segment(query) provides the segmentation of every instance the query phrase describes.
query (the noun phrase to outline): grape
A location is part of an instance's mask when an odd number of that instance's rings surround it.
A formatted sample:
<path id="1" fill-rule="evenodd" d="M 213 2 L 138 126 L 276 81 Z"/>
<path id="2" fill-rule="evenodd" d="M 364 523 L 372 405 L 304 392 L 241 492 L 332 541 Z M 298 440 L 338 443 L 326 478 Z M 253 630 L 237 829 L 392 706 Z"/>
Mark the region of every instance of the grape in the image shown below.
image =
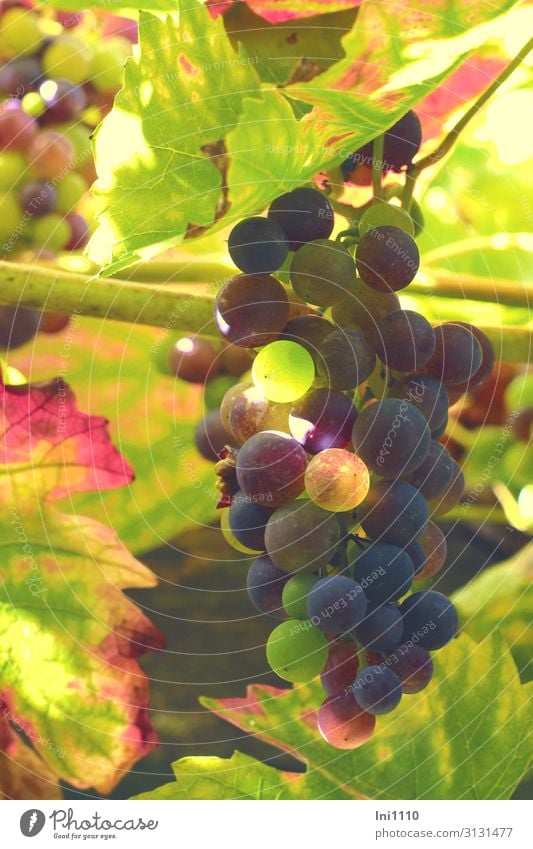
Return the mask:
<path id="1" fill-rule="evenodd" d="M 35 121 L 18 107 L 16 107 L 13 101 L 0 104 L 0 149 L 17 151 L 20 150 L 26 150 L 36 135 L 38 127 Z"/>
<path id="2" fill-rule="evenodd" d="M 452 480 L 448 488 L 443 495 L 432 500 L 430 506 L 432 516 L 440 516 L 449 512 L 455 505 L 459 503 L 464 492 L 465 484 L 465 480 L 462 470 L 456 462 L 452 460 Z"/>
<path id="3" fill-rule="evenodd" d="M 59 215 L 52 213 L 35 219 L 32 223 L 31 229 L 32 237 L 36 244 L 47 247 L 52 250 L 61 250 L 66 246 L 70 238 L 71 232 L 67 221 Z"/>
<path id="4" fill-rule="evenodd" d="M 352 438 L 355 450 L 371 471 L 378 473 L 385 477 L 394 477 L 405 476 L 414 471 L 424 460 L 428 453 L 431 442 L 429 428 L 423 415 L 412 405 L 405 401 L 391 398 L 372 404 L 362 411 L 354 424 Z"/>
<path id="5" fill-rule="evenodd" d="M 412 644 L 404 644 L 399 646 L 387 656 L 384 662 L 399 678 L 402 686 L 403 694 L 413 694 L 419 692 L 427 687 L 433 675 L 433 662 L 429 653 L 420 646 Z"/>
<path id="6" fill-rule="evenodd" d="M 258 217 L 253 217 L 241 221 L 233 228 L 229 236 L 228 247 L 231 259 L 240 270 L 247 274 L 253 274 L 270 273 L 279 269 L 285 261 L 289 250 L 286 237 L 280 226 L 273 219 Z"/>
<path id="7" fill-rule="evenodd" d="M 411 559 L 413 563 L 415 580 L 425 566 L 426 560 L 426 555 L 423 547 L 418 539 L 411 542 L 406 546 L 405 551 Z"/>
<path id="8" fill-rule="evenodd" d="M 395 381 L 389 391 L 390 396 L 403 399 L 409 402 L 419 410 L 426 419 L 431 432 L 441 426 L 447 419 L 449 400 L 445 388 L 438 380 L 427 375 L 419 374 L 412 374 Z"/>
<path id="9" fill-rule="evenodd" d="M 283 331 L 280 338 L 289 340 L 298 343 L 308 351 L 314 359 L 317 352 L 318 347 L 335 329 L 333 325 L 325 319 L 320 316 L 310 315 L 301 315 L 290 319 Z"/>
<path id="10" fill-rule="evenodd" d="M 239 275 L 228 280 L 217 294 L 215 318 L 218 327 L 223 336 L 229 341 L 245 347 L 257 347 L 274 341 L 286 325 L 289 315 L 288 297 L 282 284 L 269 275 Z"/>
<path id="11" fill-rule="evenodd" d="M 84 16 L 82 12 L 78 12 L 62 10 L 56 10 L 55 15 L 56 19 L 64 29 L 70 29 L 78 26 L 84 21 Z"/>
<path id="12" fill-rule="evenodd" d="M 424 551 L 425 559 L 425 564 L 421 570 L 417 575 L 417 580 L 423 580 L 432 577 L 440 571 L 444 565 L 447 555 L 447 544 L 445 535 L 439 527 L 430 521 L 421 535 L 418 541 Z"/>
<path id="13" fill-rule="evenodd" d="M 37 51 L 43 39 L 39 19 L 37 15 L 25 8 L 19 7 L 14 7 L 3 12 L 1 20 L 1 39 L 3 49 L 20 56 L 33 53 Z"/>
<path id="14" fill-rule="evenodd" d="M 23 155 L 17 151 L 6 150 L 0 153 L 0 192 L 12 190 L 19 181 L 24 176 L 27 166 Z"/>
<path id="15" fill-rule="evenodd" d="M 365 234 L 379 226 L 393 226 L 405 231 L 409 236 L 414 236 L 414 227 L 413 222 L 408 213 L 400 207 L 383 201 L 377 201 L 364 212 L 359 222 L 359 230 L 360 236 L 364 236 Z"/>
<path id="16" fill-rule="evenodd" d="M 91 136 L 88 128 L 81 124 L 63 124 L 53 126 L 54 131 L 58 132 L 70 142 L 73 148 L 78 171 L 82 170 L 83 163 L 88 164 L 93 169 Z M 90 182 L 93 177 L 88 178 L 83 172 L 83 176 L 86 182 Z"/>
<path id="17" fill-rule="evenodd" d="M 323 451 L 315 455 L 308 464 L 305 474 L 305 487 L 309 496 L 314 503 L 326 510 L 335 512 L 352 510 L 356 507 L 366 498 L 370 485 L 370 478 L 367 468 L 360 458 L 343 449 L 331 448 Z"/>
<path id="18" fill-rule="evenodd" d="M 401 700 L 402 690 L 400 678 L 390 669 L 382 663 L 378 665 L 372 665 L 359 672 L 353 686 L 353 695 L 357 704 L 364 710 L 373 715 L 379 715 L 387 713 L 395 709 Z"/>
<path id="19" fill-rule="evenodd" d="M 170 372 L 179 378 L 191 383 L 202 384 L 216 375 L 220 367 L 217 348 L 208 340 L 198 336 L 186 336 L 176 341 L 168 353 L 168 361 Z"/>
<path id="20" fill-rule="evenodd" d="M 429 651 L 433 651 L 442 647 L 452 640 L 456 636 L 458 629 L 458 619 L 457 612 L 452 602 L 443 594 L 433 591 L 419 591 L 408 597 L 400 606 L 404 622 L 404 639 L 412 641 Z"/>
<path id="21" fill-rule="evenodd" d="M 389 651 L 400 642 L 403 632 L 403 619 L 398 607 L 390 604 L 377 604 L 370 602 L 364 619 L 359 623 L 354 632 L 358 642 L 365 648 L 378 651 Z"/>
<path id="22" fill-rule="evenodd" d="M 407 545 L 419 536 L 427 524 L 429 517 L 429 510 L 425 500 L 415 487 L 404 481 L 381 481 L 371 487 L 367 498 L 358 509 L 358 517 L 365 532 L 368 536 L 377 541 L 390 543 L 401 546 Z"/>
<path id="23" fill-rule="evenodd" d="M 334 216 L 332 207 L 325 195 L 312 188 L 303 187 L 284 194 L 273 201 L 268 212 L 268 217 L 276 222 L 285 233 L 289 243 L 290 250 L 297 250 L 302 244 L 319 239 L 327 239 L 333 230 L 334 222 Z"/>
<path id="24" fill-rule="evenodd" d="M 418 248 L 412 237 L 399 228 L 391 226 L 382 226 L 375 228 L 364 235 L 358 243 L 356 254 L 356 266 L 360 277 L 367 286 L 382 292 L 401 290 L 407 286 L 415 277 L 419 267 L 420 259 Z"/>
<path id="25" fill-rule="evenodd" d="M 28 149 L 28 158 L 30 162 L 32 172 L 38 177 L 44 179 L 54 179 L 67 172 L 71 167 L 74 155 L 73 145 L 63 136 L 53 131 L 44 131 L 34 138 Z"/>
<path id="26" fill-rule="evenodd" d="M 201 456 L 208 460 L 215 461 L 219 459 L 219 454 L 226 444 L 231 444 L 232 440 L 231 436 L 225 429 L 221 421 L 217 411 L 210 411 L 198 424 L 195 431 L 195 444 Z"/>
<path id="27" fill-rule="evenodd" d="M 334 634 L 343 634 L 349 632 L 363 620 L 367 607 L 367 599 L 360 585 L 352 579 L 343 575 L 333 575 L 320 579 L 309 592 L 307 603 L 308 616 L 314 626 L 327 633 Z"/>
<path id="28" fill-rule="evenodd" d="M 308 573 L 301 573 L 291 576 L 283 588 L 282 601 L 284 609 L 290 618 L 304 620 L 308 618 L 307 609 L 307 599 L 310 591 L 318 579 L 315 575 Z"/>
<path id="29" fill-rule="evenodd" d="M 0 220 L 0 240 L 8 239 L 14 232 L 21 223 L 22 215 L 22 211 L 16 197 L 12 194 L 3 192 L 0 196 L 0 207 L 1 211 Z M 4 245 L 2 249 L 7 250 L 8 246 Z"/>
<path id="30" fill-rule="evenodd" d="M 319 709 L 317 719 L 318 728 L 325 741 L 335 748 L 345 750 L 356 748 L 369 740 L 373 734 L 376 722 L 375 717 L 359 708 L 350 693 L 342 693 L 329 696 L 322 704 Z"/>
<path id="31" fill-rule="evenodd" d="M 376 360 L 374 351 L 363 332 L 359 330 L 337 330 L 330 334 L 319 347 L 318 351 L 321 358 L 319 364 L 319 372 L 327 380 L 333 389 L 344 390 L 352 389 L 358 386 L 372 374 Z"/>
<path id="32" fill-rule="evenodd" d="M 481 345 L 469 329 L 457 323 L 445 323 L 435 327 L 436 346 L 434 354 L 425 367 L 425 372 L 446 384 L 453 386 L 467 381 L 476 374 L 481 365 L 483 355 Z"/>
<path id="33" fill-rule="evenodd" d="M 331 448 L 344 448 L 350 443 L 353 426 L 357 417 L 357 411 L 350 398 L 339 391 L 332 389 L 320 388 L 311 391 L 302 398 L 298 400 L 291 410 L 288 423 L 291 433 L 302 445 L 308 453 L 317 454 L 321 451 Z"/>
<path id="34" fill-rule="evenodd" d="M 228 344 L 222 349 L 221 360 L 221 364 L 224 370 L 236 377 L 240 377 L 251 368 L 253 361 L 253 353 L 247 349 L 232 344 Z"/>
<path id="35" fill-rule="evenodd" d="M 356 275 L 355 263 L 350 253 L 339 243 L 326 239 L 322 239 L 304 244 L 293 257 L 290 268 L 290 281 L 296 293 L 308 303 L 324 306 L 330 306 L 350 291 Z"/>
<path id="36" fill-rule="evenodd" d="M 65 250 L 72 251 L 81 249 L 87 244 L 89 237 L 89 229 L 85 220 L 82 216 L 76 213 L 70 213 L 65 218 L 70 230 L 70 237 L 65 247 Z"/>
<path id="37" fill-rule="evenodd" d="M 283 403 L 290 402 L 302 397 L 310 388 L 315 378 L 315 369 L 313 359 L 306 349 L 302 346 L 290 341 L 280 340 L 271 343 L 262 348 L 255 359 L 252 368 L 252 372 L 254 383 L 261 388 L 267 398 L 272 401 Z"/>
<path id="38" fill-rule="evenodd" d="M 420 121 L 414 111 L 410 110 L 384 134 L 383 159 L 382 167 L 385 172 L 391 170 L 398 173 L 409 167 L 420 146 L 422 139 L 422 130 Z M 373 158 L 373 143 L 369 141 L 342 163 L 341 168 L 346 180 L 359 162 L 368 168 L 372 168 Z"/>
<path id="39" fill-rule="evenodd" d="M 53 79 L 63 79 L 78 85 L 90 77 L 90 65 L 92 57 L 92 49 L 78 37 L 69 35 L 63 35 L 55 38 L 44 52 L 42 59 L 43 68 L 47 76 Z"/>
<path id="40" fill-rule="evenodd" d="M 4 96 L 21 98 L 27 93 L 35 90 L 41 78 L 41 71 L 39 62 L 34 57 L 28 57 L 13 60 L 7 64 L 0 68 L 0 91 Z"/>
<path id="41" fill-rule="evenodd" d="M 245 382 L 241 382 L 230 387 L 224 396 L 220 405 L 220 419 L 226 431 L 231 432 L 230 418 L 233 406 L 236 399 L 241 393 L 250 388 L 250 383 Z"/>
<path id="42" fill-rule="evenodd" d="M 264 430 L 272 430 L 288 432 L 288 421 L 290 405 L 274 403 L 265 398 L 261 390 L 256 387 L 251 387 L 238 394 L 234 401 L 229 416 L 229 429 L 234 437 L 237 444 L 242 445 L 252 436 Z"/>
<path id="43" fill-rule="evenodd" d="M 267 660 L 272 669 L 280 677 L 293 683 L 304 683 L 309 681 L 319 674 L 327 661 L 328 647 L 326 636 L 309 623 L 296 620 L 289 620 L 278 625 L 269 636 L 266 647 Z"/>
<path id="44" fill-rule="evenodd" d="M 42 313 L 41 320 L 39 326 L 39 333 L 43 333 L 53 335 L 59 333 L 69 325 L 70 319 L 70 315 L 61 313 Z"/>
<path id="45" fill-rule="evenodd" d="M 421 314 L 408 310 L 400 310 L 390 314 L 380 321 L 377 328 L 378 341 L 376 347 L 376 352 L 381 361 L 387 364 L 390 369 L 402 372 L 416 371 L 422 368 L 431 358 L 435 350 L 435 334 L 431 325 Z"/>
<path id="46" fill-rule="evenodd" d="M 92 83 L 98 92 L 109 93 L 116 93 L 123 83 L 123 70 L 125 62 L 131 51 L 131 42 L 118 36 L 107 39 L 104 43 L 95 45 L 90 66 L 89 75 Z"/>
<path id="47" fill-rule="evenodd" d="M 453 461 L 449 453 L 439 442 L 432 440 L 428 454 L 419 467 L 409 476 L 409 480 L 422 494 L 428 500 L 432 499 L 444 494 L 452 481 L 453 471 Z"/>
<path id="48" fill-rule="evenodd" d="M 265 431 L 252 436 L 239 451 L 237 461 L 237 477 L 240 487 L 250 496 L 261 499 L 275 507 L 297 497 L 304 490 L 304 475 L 307 462 L 305 452 L 298 442 L 288 435 L 281 432 Z"/>
<path id="49" fill-rule="evenodd" d="M 267 551 L 276 565 L 288 572 L 294 572 L 301 569 L 316 570 L 327 564 L 334 554 L 341 537 L 339 525 L 335 516 L 321 509 L 307 499 L 300 499 L 284 505 L 275 512 L 268 522 L 265 537 Z"/>
<path id="50" fill-rule="evenodd" d="M 453 390 L 462 393 L 480 388 L 487 382 L 493 370 L 495 359 L 494 350 L 490 341 L 486 335 L 474 325 L 463 322 L 456 322 L 456 324 L 470 331 L 479 343 L 482 351 L 482 361 L 480 367 L 472 375 L 469 379 L 460 384 L 454 385 Z"/>
<path id="51" fill-rule="evenodd" d="M 12 350 L 21 346 L 33 338 L 39 329 L 40 313 L 36 311 L 20 307 L 0 306 L 0 348 L 6 350 Z"/>
<path id="52" fill-rule="evenodd" d="M 282 605 L 282 592 L 288 580 L 289 576 L 275 565 L 268 555 L 264 554 L 254 560 L 248 572 L 247 579 L 247 589 L 250 600 L 256 609 L 263 613 L 282 619 L 286 618 Z"/>
<path id="53" fill-rule="evenodd" d="M 37 217 L 53 212 L 56 206 L 56 193 L 53 187 L 43 182 L 30 182 L 23 186 L 19 196 L 20 204 L 23 211 L 28 214 Z"/>
<path id="54" fill-rule="evenodd" d="M 332 318 L 339 327 L 362 330 L 374 346 L 379 341 L 378 323 L 389 314 L 400 309 L 400 302 L 397 295 L 391 291 L 383 292 L 372 289 L 365 285 L 360 279 L 356 279 L 352 294 L 332 306 Z"/>
<path id="55" fill-rule="evenodd" d="M 234 495 L 229 511 L 229 526 L 236 539 L 243 545 L 252 550 L 265 551 L 265 531 L 266 525 L 274 510 L 254 501 L 240 491 Z"/>
<path id="56" fill-rule="evenodd" d="M 408 553 L 403 549 L 397 546 L 384 543 L 373 543 L 358 554 L 354 567 L 353 578 L 361 584 L 369 601 L 378 603 L 395 601 L 406 593 L 412 585 L 414 572 L 413 563 Z"/>
<path id="57" fill-rule="evenodd" d="M 55 185 L 55 189 L 57 198 L 56 207 L 58 211 L 64 214 L 70 213 L 77 205 L 87 190 L 87 184 L 81 175 L 75 172 L 70 172 L 64 176 L 62 180 Z"/>
<path id="58" fill-rule="evenodd" d="M 134 44 L 138 43 L 138 26 L 136 21 L 131 19 L 116 15 L 106 17 L 103 27 L 102 32 L 105 38 L 120 36 Z"/>
<path id="59" fill-rule="evenodd" d="M 83 88 L 74 85 L 67 80 L 56 79 L 46 81 L 40 86 L 39 93 L 46 105 L 45 110 L 41 117 L 41 124 L 49 124 L 72 121 L 76 120 L 87 105 L 87 98 Z"/>
<path id="60" fill-rule="evenodd" d="M 328 695 L 332 695 L 339 694 L 346 690 L 351 696 L 351 687 L 356 677 L 359 666 L 359 662 L 354 645 L 351 641 L 350 643 L 334 643 L 330 646 L 327 664 L 321 674 L 321 683 L 324 690 Z"/>
<path id="61" fill-rule="evenodd" d="M 222 509 L 219 514 L 220 516 L 220 527 L 223 537 L 228 544 L 230 546 L 235 550 L 248 556 L 252 556 L 256 557 L 258 553 L 256 549 L 251 549 L 239 542 L 230 527 L 229 522 L 229 509 Z"/>

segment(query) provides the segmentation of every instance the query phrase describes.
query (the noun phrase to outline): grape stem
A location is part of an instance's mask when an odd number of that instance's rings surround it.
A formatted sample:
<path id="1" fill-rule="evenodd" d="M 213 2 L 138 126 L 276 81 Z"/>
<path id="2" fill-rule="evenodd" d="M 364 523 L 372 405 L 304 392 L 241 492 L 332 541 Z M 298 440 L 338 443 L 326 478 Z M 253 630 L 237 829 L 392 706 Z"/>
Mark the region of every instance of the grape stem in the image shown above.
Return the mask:
<path id="1" fill-rule="evenodd" d="M 455 143 L 460 134 L 484 105 L 516 69 L 527 56 L 533 48 L 533 37 L 523 47 L 510 62 L 464 114 L 436 148 L 436 149 L 414 164 L 407 173 L 402 202 L 402 206 L 405 210 L 409 211 L 416 181 L 422 171 L 434 165 L 447 155 Z"/>
<path id="2" fill-rule="evenodd" d="M 372 184 L 374 199 L 383 200 L 383 188 L 382 184 L 383 166 L 384 144 L 384 134 L 380 134 L 373 142 L 372 153 Z"/>

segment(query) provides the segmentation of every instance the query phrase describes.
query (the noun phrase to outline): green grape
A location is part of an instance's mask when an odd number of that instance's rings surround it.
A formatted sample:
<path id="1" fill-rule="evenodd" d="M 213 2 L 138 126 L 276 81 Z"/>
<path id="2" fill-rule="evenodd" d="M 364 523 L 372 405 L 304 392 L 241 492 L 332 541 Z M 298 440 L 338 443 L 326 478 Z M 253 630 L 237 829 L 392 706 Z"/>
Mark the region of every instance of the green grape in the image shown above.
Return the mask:
<path id="1" fill-rule="evenodd" d="M 49 128 L 55 131 L 66 137 L 71 144 L 74 150 L 75 158 L 76 163 L 83 163 L 92 156 L 92 144 L 89 129 L 81 124 L 58 124 Z"/>
<path id="2" fill-rule="evenodd" d="M 355 262 L 350 253 L 342 246 L 332 240 L 322 239 L 304 244 L 295 254 L 290 267 L 290 280 L 295 292 L 307 302 L 321 306 L 330 306 L 351 291 L 356 275 Z"/>
<path id="3" fill-rule="evenodd" d="M 88 79 L 90 66 L 92 58 L 92 50 L 85 42 L 74 36 L 64 35 L 56 38 L 45 51 L 42 59 L 43 69 L 47 75 L 53 79 L 61 78 L 78 85 Z"/>
<path id="4" fill-rule="evenodd" d="M 266 398 L 272 401 L 283 403 L 291 402 L 303 396 L 310 389 L 315 377 L 315 372 L 313 359 L 306 349 L 297 343 L 289 341 L 275 341 L 261 349 L 254 361 L 252 371 L 254 383 L 262 389 Z"/>
<path id="5" fill-rule="evenodd" d="M 124 38 L 116 37 L 105 40 L 102 44 L 95 45 L 90 67 L 90 77 L 92 85 L 99 91 L 106 93 L 118 90 L 122 84 L 124 63 L 131 52 L 131 43 Z"/>
<path id="6" fill-rule="evenodd" d="M 302 683 L 310 681 L 320 673 L 326 664 L 328 656 L 328 644 L 326 636 L 308 621 L 288 620 L 277 626 L 269 636 L 266 647 L 267 661 L 276 674 L 283 679 L 292 683 Z"/>
<path id="7" fill-rule="evenodd" d="M 46 103 L 38 92 L 27 92 L 22 99 L 21 104 L 24 112 L 34 118 L 38 118 L 46 109 Z"/>
<path id="8" fill-rule="evenodd" d="M 506 388 L 504 398 L 506 406 L 510 410 L 520 410 L 529 407 L 533 407 L 533 372 L 524 372 L 513 379 Z"/>
<path id="9" fill-rule="evenodd" d="M 0 220 L 0 240 L 7 240 L 16 229 L 22 218 L 22 211 L 17 199 L 13 194 L 6 193 L 0 195 L 0 207 L 1 211 Z"/>
<path id="10" fill-rule="evenodd" d="M 282 601 L 283 607 L 290 618 L 295 619 L 304 620 L 308 618 L 307 607 L 307 597 L 311 589 L 318 580 L 318 577 L 309 573 L 300 573 L 291 577 L 285 585 L 282 595 Z"/>
<path id="11" fill-rule="evenodd" d="M 228 390 L 234 386 L 234 378 L 230 375 L 220 375 L 214 377 L 205 384 L 204 389 L 204 394 L 203 398 L 206 409 L 209 410 L 219 409 L 222 401 Z"/>
<path id="12" fill-rule="evenodd" d="M 32 224 L 32 236 L 37 244 L 52 250 L 62 250 L 70 240 L 71 232 L 68 222 L 60 215 L 52 213 L 41 217 L 34 220 Z"/>
<path id="13" fill-rule="evenodd" d="M 3 49 L 13 53 L 19 56 L 36 52 L 43 39 L 38 17 L 27 9 L 20 7 L 14 7 L 4 12 L 1 19 L 0 37 Z"/>
<path id="14" fill-rule="evenodd" d="M 408 213 L 400 207 L 381 201 L 379 201 L 367 209 L 362 216 L 359 223 L 359 232 L 362 237 L 370 231 L 380 226 L 394 226 L 406 232 L 411 236 L 414 236 L 415 230 L 413 222 Z"/>
<path id="15" fill-rule="evenodd" d="M 5 150 L 0 153 L 0 191 L 10 191 L 25 174 L 27 167 L 25 159 L 22 153 L 15 151 Z M 2 207 L 2 215 L 4 214 Z"/>
<path id="16" fill-rule="evenodd" d="M 370 485 L 370 478 L 367 466 L 358 456 L 344 449 L 331 448 L 320 452 L 313 457 L 306 468 L 305 477 L 305 485 L 308 495 L 315 504 L 323 509 L 333 512 L 352 510 L 364 501 L 368 493 Z"/>
<path id="17" fill-rule="evenodd" d="M 56 194 L 56 208 L 58 212 L 65 214 L 72 212 L 79 202 L 87 190 L 87 184 L 81 175 L 75 172 L 70 172 L 55 186 Z"/>

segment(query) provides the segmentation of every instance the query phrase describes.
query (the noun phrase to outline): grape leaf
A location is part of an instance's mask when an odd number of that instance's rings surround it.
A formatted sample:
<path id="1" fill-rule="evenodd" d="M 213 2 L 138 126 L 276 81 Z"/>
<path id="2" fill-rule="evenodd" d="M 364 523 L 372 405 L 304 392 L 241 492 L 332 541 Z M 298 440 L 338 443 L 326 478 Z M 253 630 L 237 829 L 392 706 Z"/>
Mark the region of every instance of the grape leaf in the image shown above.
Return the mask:
<path id="1" fill-rule="evenodd" d="M 496 631 L 477 644 L 465 634 L 435 655 L 436 675 L 426 691 L 405 698 L 393 713 L 378 718 L 377 731 L 370 741 L 352 752 L 342 752 L 327 745 L 317 733 L 314 709 L 325 697 L 318 683 L 284 691 L 265 686 L 252 686 L 243 699 L 203 699 L 201 703 L 230 722 L 303 761 L 308 769 L 303 775 L 278 773 L 278 783 L 264 775 L 264 765 L 236 756 L 230 760 L 191 758 L 173 764 L 177 782 L 164 788 L 164 798 L 184 798 L 187 788 L 200 787 L 204 798 L 237 798 L 255 794 L 262 776 L 266 780 L 260 798 L 339 799 L 360 798 L 383 799 L 491 799 L 508 798 L 526 770 L 531 753 L 528 747 L 528 686 L 521 685 L 509 649 Z"/>
<path id="2" fill-rule="evenodd" d="M 497 628 L 501 631 L 509 645 L 523 679 L 528 680 L 533 677 L 531 666 L 531 653 L 533 638 L 530 625 L 533 617 L 533 544 L 530 544 L 517 555 L 506 562 L 482 571 L 480 575 L 454 594 L 453 599 L 458 609 L 463 626 L 470 636 L 478 641 L 483 639 L 486 634 Z"/>
<path id="3" fill-rule="evenodd" d="M 36 751 L 24 742 L 13 730 L 9 722 L 15 718 L 10 716 L 7 706 L 0 701 L 0 798 L 11 799 L 61 799 L 62 795 L 59 787 L 57 774 L 45 764 Z"/>
<path id="4" fill-rule="evenodd" d="M 361 5 L 362 0 L 245 0 L 252 11 L 270 23 L 278 23 L 301 18 L 306 18 L 328 12 L 344 11 L 355 8 Z M 229 11 L 232 5 L 232 0 L 228 2 L 221 2 L 221 0 L 207 0 L 206 5 L 214 18 Z"/>
<path id="5" fill-rule="evenodd" d="M 74 317 L 69 328 L 59 337 L 40 334 L 37 357 L 32 342 L 10 355 L 10 363 L 17 366 L 32 382 L 41 380 L 51 373 L 66 374 L 85 410 L 96 411 L 112 420 L 116 444 L 130 460 L 136 471 L 136 479 L 130 486 L 105 491 L 74 494 L 63 506 L 97 519 L 104 513 L 108 523 L 131 551 L 139 554 L 175 537 L 183 528 L 209 521 L 214 517 L 218 493 L 214 488 L 213 465 L 200 457 L 193 444 L 194 429 L 202 414 L 202 389 L 161 374 L 150 360 L 155 350 L 165 342 L 168 330 Z"/>
<path id="6" fill-rule="evenodd" d="M 178 0 L 126 0 L 94 0 L 40 0 L 40 5 L 46 7 L 64 10 L 82 11 L 83 10 L 98 8 L 104 9 L 109 12 L 119 12 L 126 9 L 135 10 L 149 10 L 159 12 L 176 11 L 178 4 Z"/>
<path id="7" fill-rule="evenodd" d="M 60 778 L 80 788 L 92 787 L 107 793 L 139 758 L 148 753 L 157 742 L 147 713 L 148 691 L 146 677 L 136 659 L 147 649 L 162 645 L 158 631 L 120 589 L 155 586 L 154 575 L 132 556 L 109 528 L 89 518 L 58 512 L 54 502 L 66 493 L 126 486 L 134 476 L 130 466 L 110 442 L 105 419 L 79 412 L 73 393 L 61 377 L 47 383 L 0 387 L 2 403 L 2 475 L 0 479 L 2 538 L 0 609 L 1 658 L 0 663 L 0 698 L 11 727 L 24 734 L 46 766 Z"/>
<path id="8" fill-rule="evenodd" d="M 347 57 L 308 83 L 293 83 L 280 92 L 260 89 L 256 57 L 234 51 L 220 18 L 214 24 L 204 6 L 180 6 L 179 25 L 172 18 L 165 21 L 141 14 L 140 30 L 141 58 L 127 60 L 124 87 L 96 134 L 97 188 L 104 205 L 99 227 L 88 249 L 93 260 L 112 272 L 142 256 L 149 256 L 180 242 L 187 232 L 219 229 L 250 212 L 250 192 L 254 195 L 255 211 L 264 209 L 276 194 L 281 183 L 287 188 L 309 181 L 321 169 L 338 165 L 342 158 L 386 128 L 439 85 L 497 28 L 498 16 L 512 5 L 513 0 L 475 10 L 472 2 L 440 3 L 443 16 L 422 12 L 413 0 L 394 11 L 368 0 L 360 9 L 355 25 L 342 42 Z M 289 95 L 297 112 L 302 100 L 314 108 L 298 121 L 294 110 L 273 103 Z M 258 184 L 250 188 L 249 170 L 255 174 Z M 283 126 L 272 117 L 284 113 Z M 235 175 L 245 174 L 245 183 L 237 182 Z"/>

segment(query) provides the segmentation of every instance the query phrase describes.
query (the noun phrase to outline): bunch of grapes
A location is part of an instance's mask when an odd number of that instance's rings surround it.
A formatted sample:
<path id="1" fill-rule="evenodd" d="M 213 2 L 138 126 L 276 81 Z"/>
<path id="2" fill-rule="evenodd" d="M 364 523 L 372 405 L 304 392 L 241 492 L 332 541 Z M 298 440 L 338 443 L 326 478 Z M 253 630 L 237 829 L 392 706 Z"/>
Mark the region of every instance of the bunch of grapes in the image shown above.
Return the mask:
<path id="1" fill-rule="evenodd" d="M 267 641 L 266 654 L 271 668 L 283 679 L 297 685 L 320 675 L 325 698 L 317 713 L 321 735 L 336 748 L 354 748 L 372 736 L 377 716 L 394 710 L 402 698 L 425 689 L 433 674 L 432 652 L 447 644 L 458 632 L 458 616 L 450 599 L 421 583 L 435 576 L 446 562 L 446 539 L 435 521 L 460 500 L 464 486 L 463 472 L 439 440 L 445 430 L 450 402 L 486 382 L 495 360 L 489 341 L 475 326 L 460 322 L 432 326 L 421 313 L 401 309 L 397 293 L 413 280 L 420 264 L 413 219 L 398 206 L 375 199 L 360 216 L 357 235 L 348 249 L 341 236 L 333 241 L 334 213 L 325 193 L 304 186 L 276 198 L 265 215 L 241 220 L 229 234 L 228 251 L 239 272 L 223 285 L 216 298 L 215 320 L 224 341 L 253 355 L 251 370 L 224 395 L 218 416 L 201 423 L 201 443 L 214 449 L 226 442 L 216 468 L 224 497 L 221 524 L 224 536 L 237 551 L 256 556 L 246 577 L 250 601 L 262 613 L 280 620 Z M 387 157 L 394 148 L 384 140 Z M 412 152 L 404 145 L 403 159 Z"/>
<path id="2" fill-rule="evenodd" d="M 83 248 L 89 237 L 89 226 L 80 206 L 94 177 L 90 137 L 92 130 L 111 105 L 113 96 L 121 85 L 124 62 L 131 51 L 131 41 L 135 36 L 125 23 L 117 30 L 116 23 L 122 21 L 108 16 L 101 20 L 75 13 L 40 10 L 30 2 L 7 0 L 0 4 L 0 214 L 0 258 L 52 260 L 58 250 L 73 251 Z M 41 321 L 39 314 L 31 310 L 0 310 L 0 346 L 13 348 L 31 339 L 38 329 L 54 331 L 63 326 L 57 317 Z"/>

